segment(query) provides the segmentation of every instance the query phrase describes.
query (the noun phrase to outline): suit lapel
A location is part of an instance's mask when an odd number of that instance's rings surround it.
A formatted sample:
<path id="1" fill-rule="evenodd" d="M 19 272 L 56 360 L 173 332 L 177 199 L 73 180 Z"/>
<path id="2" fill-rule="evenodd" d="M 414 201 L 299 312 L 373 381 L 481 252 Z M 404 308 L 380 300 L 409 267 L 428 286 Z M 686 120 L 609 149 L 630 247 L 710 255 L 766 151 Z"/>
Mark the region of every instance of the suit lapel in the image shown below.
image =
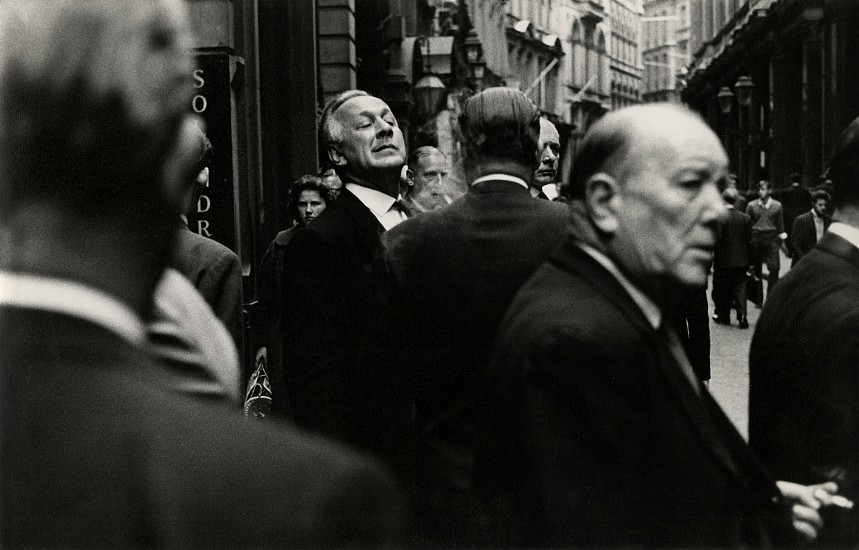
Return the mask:
<path id="1" fill-rule="evenodd" d="M 735 476 L 739 478 L 737 466 L 725 446 L 723 437 L 712 420 L 703 400 L 690 385 L 667 343 L 649 323 L 639 307 L 612 275 L 575 244 L 575 238 L 570 238 L 561 250 L 567 252 L 554 254 L 551 260 L 576 273 L 582 277 L 598 292 L 616 306 L 656 349 L 658 356 L 658 367 L 668 387 L 689 419 L 694 431 L 698 433 L 705 447 L 710 450 L 716 460 Z"/>
<path id="2" fill-rule="evenodd" d="M 356 236 L 358 240 L 365 252 L 367 257 L 372 258 L 376 252 L 380 242 L 380 236 L 384 232 L 384 228 L 372 212 L 353 194 L 348 189 L 344 188 L 341 193 L 336 202 L 351 218 L 356 229 Z"/>

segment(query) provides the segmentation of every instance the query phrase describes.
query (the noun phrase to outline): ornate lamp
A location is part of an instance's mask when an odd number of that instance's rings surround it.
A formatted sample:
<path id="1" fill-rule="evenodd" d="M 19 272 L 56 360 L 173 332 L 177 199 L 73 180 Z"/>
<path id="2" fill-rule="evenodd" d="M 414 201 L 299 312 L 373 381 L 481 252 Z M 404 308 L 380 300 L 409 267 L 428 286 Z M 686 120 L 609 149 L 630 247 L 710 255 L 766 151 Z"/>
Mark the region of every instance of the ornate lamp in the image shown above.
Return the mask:
<path id="1" fill-rule="evenodd" d="M 722 115 L 728 115 L 731 111 L 734 95 L 731 91 L 727 86 L 722 86 L 717 96 L 717 98 Z"/>
<path id="2" fill-rule="evenodd" d="M 443 82 L 437 77 L 433 75 L 426 75 L 417 82 L 414 87 L 414 92 L 417 102 L 425 116 L 429 118 L 435 116 L 440 110 L 441 104 L 446 95 L 447 90 Z"/>
<path id="3" fill-rule="evenodd" d="M 749 76 L 740 76 L 734 87 L 736 91 L 738 104 L 743 107 L 750 107 L 752 100 L 752 96 L 755 86 L 752 80 Z"/>

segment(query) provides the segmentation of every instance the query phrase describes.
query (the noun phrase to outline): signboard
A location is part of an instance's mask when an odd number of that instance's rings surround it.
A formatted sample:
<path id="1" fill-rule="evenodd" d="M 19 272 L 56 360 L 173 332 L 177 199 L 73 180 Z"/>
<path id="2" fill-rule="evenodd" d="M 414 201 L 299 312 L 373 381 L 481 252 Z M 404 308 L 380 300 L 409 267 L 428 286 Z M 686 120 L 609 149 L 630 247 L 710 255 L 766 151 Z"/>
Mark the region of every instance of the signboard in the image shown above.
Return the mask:
<path id="1" fill-rule="evenodd" d="M 205 121 L 206 134 L 213 146 L 213 159 L 210 165 L 210 176 L 208 186 L 204 189 L 196 206 L 188 216 L 190 230 L 217 241 L 237 252 L 236 232 L 237 194 L 235 176 L 233 116 L 231 89 L 231 55 L 220 52 L 196 54 L 196 68 L 193 73 L 194 95 L 191 106 L 194 112 Z"/>

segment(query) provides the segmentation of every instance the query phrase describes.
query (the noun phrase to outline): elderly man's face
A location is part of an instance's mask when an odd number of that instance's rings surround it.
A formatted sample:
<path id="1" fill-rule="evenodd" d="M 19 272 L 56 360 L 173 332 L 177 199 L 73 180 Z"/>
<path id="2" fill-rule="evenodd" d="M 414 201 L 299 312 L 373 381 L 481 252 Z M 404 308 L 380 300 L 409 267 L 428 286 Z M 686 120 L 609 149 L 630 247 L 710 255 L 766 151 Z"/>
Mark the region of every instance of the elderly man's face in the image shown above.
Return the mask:
<path id="1" fill-rule="evenodd" d="M 384 101 L 372 96 L 359 96 L 348 100 L 334 113 L 342 128 L 338 149 L 341 157 L 339 164 L 347 164 L 347 172 L 362 178 L 372 178 L 374 174 L 393 170 L 398 173 L 405 162 L 405 147 L 403 135 L 393 114 Z"/>
<path id="2" fill-rule="evenodd" d="M 665 136 L 664 147 L 635 146 L 626 161 L 627 179 L 621 189 L 618 210 L 618 229 L 613 249 L 624 269 L 639 281 L 668 280 L 688 286 L 705 287 L 716 241 L 716 228 L 719 218 L 725 215 L 726 209 L 718 190 L 718 185 L 726 177 L 727 159 L 715 135 L 701 123 L 691 120 L 680 120 L 673 136 Z"/>
<path id="3" fill-rule="evenodd" d="M 413 175 L 412 179 L 414 186 L 412 192 L 412 200 L 423 210 L 435 209 L 450 203 L 462 195 L 462 191 L 457 189 L 449 177 L 450 165 L 446 157 L 440 154 L 430 154 L 420 158 L 415 166 L 410 168 Z"/>
<path id="4" fill-rule="evenodd" d="M 558 138 L 552 135 L 546 136 L 541 136 L 538 146 L 540 154 L 540 163 L 534 174 L 533 181 L 541 187 L 550 183 L 555 183 L 558 166 L 560 151 L 560 143 Z"/>

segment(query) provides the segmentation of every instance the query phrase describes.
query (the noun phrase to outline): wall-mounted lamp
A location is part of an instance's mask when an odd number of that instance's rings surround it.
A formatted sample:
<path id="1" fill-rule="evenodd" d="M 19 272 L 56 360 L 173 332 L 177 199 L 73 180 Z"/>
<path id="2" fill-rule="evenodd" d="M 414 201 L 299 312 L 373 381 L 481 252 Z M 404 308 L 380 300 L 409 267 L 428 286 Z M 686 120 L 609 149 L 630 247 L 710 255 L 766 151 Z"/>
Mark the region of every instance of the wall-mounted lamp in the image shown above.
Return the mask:
<path id="1" fill-rule="evenodd" d="M 731 111 L 734 95 L 731 91 L 727 86 L 722 86 L 717 96 L 717 98 L 722 115 L 728 115 Z"/>
<path id="2" fill-rule="evenodd" d="M 750 107 L 752 100 L 752 96 L 755 86 L 752 80 L 749 76 L 740 76 L 734 87 L 736 91 L 738 104 L 743 107 Z"/>

